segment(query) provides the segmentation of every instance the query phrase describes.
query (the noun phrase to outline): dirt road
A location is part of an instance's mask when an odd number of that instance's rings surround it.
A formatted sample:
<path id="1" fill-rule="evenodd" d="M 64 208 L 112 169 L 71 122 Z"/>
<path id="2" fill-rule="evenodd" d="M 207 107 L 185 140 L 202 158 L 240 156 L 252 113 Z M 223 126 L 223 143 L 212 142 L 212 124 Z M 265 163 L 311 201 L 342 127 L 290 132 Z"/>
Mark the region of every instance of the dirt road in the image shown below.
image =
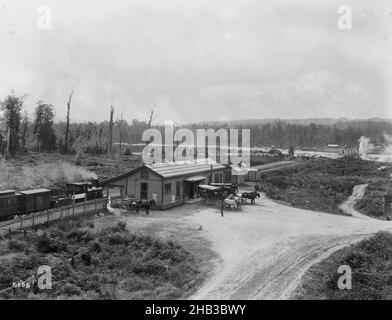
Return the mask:
<path id="1" fill-rule="evenodd" d="M 392 223 L 366 217 L 352 210 L 355 201 L 361 197 L 366 187 L 362 185 L 355 188 L 352 196 L 344 202 L 340 208 L 353 215 L 350 217 L 303 210 L 283 205 L 270 200 L 263 195 L 256 205 L 246 205 L 239 211 L 226 211 L 224 217 L 221 217 L 219 208 L 199 205 L 186 205 L 165 211 L 152 211 L 149 216 L 139 215 L 122 216 L 131 230 L 142 231 L 178 241 L 197 257 L 203 271 L 209 276 L 203 286 L 190 298 L 197 299 L 288 299 L 303 275 L 312 264 L 326 257 L 336 250 L 362 239 L 376 232 L 383 230 L 392 231 Z"/>
<path id="2" fill-rule="evenodd" d="M 202 225 L 206 237 L 211 241 L 214 249 L 222 259 L 221 264 L 216 267 L 215 273 L 192 298 L 197 299 L 284 299 L 289 298 L 302 276 L 312 264 L 326 257 L 336 250 L 366 237 L 381 230 L 392 230 L 392 225 L 388 222 L 365 218 L 360 214 L 350 217 L 308 211 L 284 206 L 262 197 L 256 206 L 247 206 L 241 211 L 226 212 L 225 217 L 221 218 L 214 209 L 206 209 L 186 218 L 191 222 Z M 342 207 L 352 213 L 352 206 L 367 186 L 360 186 L 354 189 L 353 196 L 349 198 Z"/>

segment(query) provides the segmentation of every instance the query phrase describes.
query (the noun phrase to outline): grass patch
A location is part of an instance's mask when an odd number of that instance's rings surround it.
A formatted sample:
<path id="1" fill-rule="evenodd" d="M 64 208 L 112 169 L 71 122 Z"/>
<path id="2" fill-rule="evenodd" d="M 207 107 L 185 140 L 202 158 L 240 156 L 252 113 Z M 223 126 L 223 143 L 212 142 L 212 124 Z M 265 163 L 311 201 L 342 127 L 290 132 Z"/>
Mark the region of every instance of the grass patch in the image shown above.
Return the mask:
<path id="1" fill-rule="evenodd" d="M 342 299 L 359 300 L 392 299 L 392 233 L 381 232 L 376 235 L 334 253 L 327 259 L 311 267 L 305 275 L 301 283 L 295 291 L 292 297 L 296 299 L 325 299 L 338 300 Z M 352 290 L 340 290 L 337 285 L 338 279 L 341 275 L 337 271 L 340 265 L 347 265 L 351 267 L 352 271 Z"/>
<path id="2" fill-rule="evenodd" d="M 387 192 L 391 193 L 390 186 L 390 179 L 384 179 L 380 178 L 380 179 L 370 182 L 368 186 L 362 199 L 359 200 L 355 205 L 355 209 L 362 213 L 366 214 L 375 218 L 384 219 L 384 196 Z"/>
<path id="3" fill-rule="evenodd" d="M 358 184 L 368 183 L 371 191 L 373 184 L 386 184 L 390 178 L 388 174 L 392 172 L 392 168 L 389 164 L 388 169 L 382 172 L 376 169 L 380 167 L 379 163 L 357 159 L 317 159 L 307 161 L 298 166 L 285 169 L 268 172 L 262 178 L 259 184 L 260 190 L 266 193 L 268 197 L 290 203 L 292 206 L 305 209 L 314 210 L 337 214 L 344 214 L 338 207 L 342 202 L 352 194 L 353 187 Z M 371 201 L 370 195 L 375 194 L 367 190 L 364 200 L 357 206 L 361 206 L 361 212 L 375 217 L 379 215 L 381 209 L 379 197 Z M 377 207 L 372 206 L 373 202 L 377 202 Z M 375 207 L 377 214 L 374 214 Z"/>
<path id="4" fill-rule="evenodd" d="M 107 299 L 174 299 L 183 298 L 191 294 L 203 279 L 194 257 L 181 246 L 175 242 L 162 240 L 148 235 L 132 233 L 126 230 L 126 225 L 121 222 L 114 226 L 99 230 L 90 228 L 88 224 L 79 228 L 76 221 L 72 222 L 60 222 L 51 226 L 32 239 L 26 240 L 17 240 L 18 244 L 14 249 L 18 252 L 22 246 L 29 246 L 28 254 L 21 254 L 11 259 L 0 260 L 0 298 L 13 299 Z M 39 265 L 48 265 L 52 267 L 53 285 L 52 290 L 41 291 L 37 290 L 17 289 L 15 295 L 9 290 L 3 290 L 10 287 L 15 282 L 26 280 L 35 273 Z M 79 253 L 78 258 L 71 259 L 75 253 Z"/>

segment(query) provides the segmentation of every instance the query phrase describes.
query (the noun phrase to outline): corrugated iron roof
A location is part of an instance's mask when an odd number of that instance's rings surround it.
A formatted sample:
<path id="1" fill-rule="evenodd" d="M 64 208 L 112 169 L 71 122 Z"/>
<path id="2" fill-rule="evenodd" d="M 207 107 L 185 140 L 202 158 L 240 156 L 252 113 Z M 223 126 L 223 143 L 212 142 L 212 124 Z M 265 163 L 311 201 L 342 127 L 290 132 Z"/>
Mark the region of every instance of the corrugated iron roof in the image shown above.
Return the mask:
<path id="1" fill-rule="evenodd" d="M 0 192 L 0 196 L 11 195 L 15 194 L 16 192 L 16 190 L 3 190 L 1 191 Z"/>
<path id="2" fill-rule="evenodd" d="M 51 192 L 51 190 L 47 189 L 46 189 L 40 188 L 42 189 L 38 189 L 30 190 L 20 191 L 19 193 L 26 195 L 31 194 L 42 193 Z"/>
<path id="3" fill-rule="evenodd" d="M 210 159 L 198 159 L 193 161 L 178 161 L 170 163 L 161 163 L 146 165 L 146 167 L 150 169 L 165 178 L 191 174 L 203 172 L 207 172 L 211 170 L 224 169 L 224 166 Z"/>
<path id="4" fill-rule="evenodd" d="M 191 174 L 200 175 L 200 173 L 208 173 L 211 169 L 212 165 L 212 170 L 223 169 L 226 167 L 210 159 L 198 159 L 193 161 L 178 161 L 170 163 L 160 163 L 145 165 L 134 169 L 130 171 L 120 175 L 100 181 L 100 185 L 106 185 L 115 181 L 122 179 L 135 173 L 145 168 L 151 170 L 157 174 L 164 178 L 169 178 L 183 175 L 187 175 Z"/>
<path id="5" fill-rule="evenodd" d="M 190 182 L 195 182 L 202 181 L 208 178 L 204 176 L 193 176 L 191 177 L 190 177 L 186 179 L 185 180 L 185 181 Z"/>
<path id="6" fill-rule="evenodd" d="M 199 185 L 198 187 L 202 189 L 213 191 L 221 189 L 220 188 L 216 186 L 206 185 Z"/>

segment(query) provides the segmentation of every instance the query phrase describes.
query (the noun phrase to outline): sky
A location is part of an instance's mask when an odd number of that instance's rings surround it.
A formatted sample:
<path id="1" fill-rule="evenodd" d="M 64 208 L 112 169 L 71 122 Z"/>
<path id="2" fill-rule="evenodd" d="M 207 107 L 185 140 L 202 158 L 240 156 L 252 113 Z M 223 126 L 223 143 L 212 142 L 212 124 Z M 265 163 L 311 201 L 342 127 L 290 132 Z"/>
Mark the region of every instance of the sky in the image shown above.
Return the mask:
<path id="1" fill-rule="evenodd" d="M 31 116 L 38 100 L 55 105 L 57 119 L 64 120 L 69 93 L 74 92 L 71 109 L 71 119 L 75 121 L 102 121 L 108 119 L 111 103 L 115 108 L 115 118 L 121 115 L 130 122 L 134 118 L 146 120 L 150 108 L 155 108 L 157 124 L 167 120 L 183 123 L 211 120 L 229 120 L 265 118 L 334 118 L 345 117 L 354 119 L 371 117 L 392 118 L 392 2 L 388 0 L 367 1 L 301 0 L 83 0 L 76 1 L 56 0 L 0 0 L 0 98 L 4 98 L 13 89 L 17 95 L 26 95 L 25 107 Z M 349 5 L 352 10 L 352 29 L 338 29 L 338 6 Z M 43 13 L 38 10 L 43 4 L 51 9 L 51 29 L 41 29 Z"/>

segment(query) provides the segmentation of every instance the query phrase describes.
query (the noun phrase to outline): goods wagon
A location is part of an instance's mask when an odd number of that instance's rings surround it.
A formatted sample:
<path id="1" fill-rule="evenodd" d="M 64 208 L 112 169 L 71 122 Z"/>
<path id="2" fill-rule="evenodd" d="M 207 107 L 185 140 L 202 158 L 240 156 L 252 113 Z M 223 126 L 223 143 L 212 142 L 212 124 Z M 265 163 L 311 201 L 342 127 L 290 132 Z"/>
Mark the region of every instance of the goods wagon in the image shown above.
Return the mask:
<path id="1" fill-rule="evenodd" d="M 9 218 L 11 216 L 15 216 L 18 212 L 18 202 L 20 195 L 14 190 L 7 190 L 5 191 L 0 191 L 0 220 L 4 220 Z"/>
<path id="2" fill-rule="evenodd" d="M 45 210 L 51 208 L 51 199 L 52 191 L 48 189 L 35 189 L 33 190 L 20 191 L 21 198 L 20 198 L 18 211 L 23 214 Z"/>

